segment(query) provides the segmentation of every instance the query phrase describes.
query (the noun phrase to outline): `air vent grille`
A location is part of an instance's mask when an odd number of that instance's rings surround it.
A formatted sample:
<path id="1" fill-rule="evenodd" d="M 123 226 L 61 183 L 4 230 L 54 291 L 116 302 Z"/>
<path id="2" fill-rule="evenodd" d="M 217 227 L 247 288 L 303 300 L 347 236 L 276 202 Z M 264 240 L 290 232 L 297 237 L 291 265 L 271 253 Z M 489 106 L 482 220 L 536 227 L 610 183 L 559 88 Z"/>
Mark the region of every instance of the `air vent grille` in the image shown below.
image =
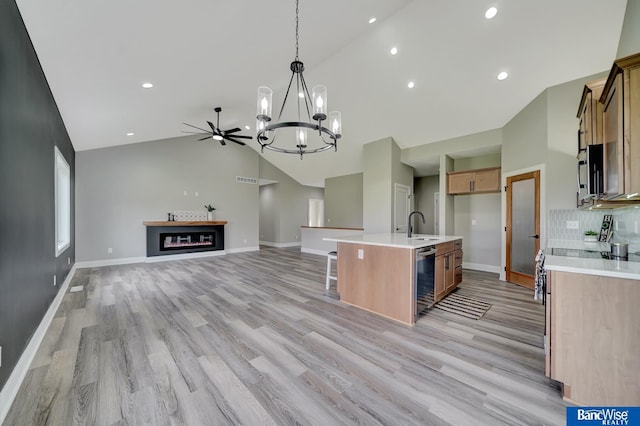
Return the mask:
<path id="1" fill-rule="evenodd" d="M 259 181 L 255 178 L 250 177 L 236 176 L 236 183 L 255 184 L 259 183 L 257 182 Z"/>

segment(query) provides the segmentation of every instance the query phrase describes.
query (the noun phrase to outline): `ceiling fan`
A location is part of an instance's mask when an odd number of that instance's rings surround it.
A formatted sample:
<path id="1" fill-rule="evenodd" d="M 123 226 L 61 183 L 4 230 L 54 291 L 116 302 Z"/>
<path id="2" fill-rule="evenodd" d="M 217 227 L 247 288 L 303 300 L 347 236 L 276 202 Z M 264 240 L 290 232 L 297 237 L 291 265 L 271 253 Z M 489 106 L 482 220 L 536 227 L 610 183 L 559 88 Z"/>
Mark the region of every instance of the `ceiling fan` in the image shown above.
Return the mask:
<path id="1" fill-rule="evenodd" d="M 198 140 L 200 141 L 212 138 L 219 141 L 222 145 L 226 145 L 225 140 L 233 142 L 243 146 L 247 144 L 238 139 L 253 139 L 249 136 L 240 135 L 234 134 L 242 130 L 239 128 L 235 128 L 228 130 L 222 130 L 219 126 L 219 116 L 222 109 L 220 106 L 213 109 L 217 114 L 216 126 L 210 121 L 207 122 L 211 130 L 204 129 L 184 122 L 183 124 L 199 130 L 205 133 L 183 131 L 183 133 L 200 134 L 205 134 L 208 135 Z"/>

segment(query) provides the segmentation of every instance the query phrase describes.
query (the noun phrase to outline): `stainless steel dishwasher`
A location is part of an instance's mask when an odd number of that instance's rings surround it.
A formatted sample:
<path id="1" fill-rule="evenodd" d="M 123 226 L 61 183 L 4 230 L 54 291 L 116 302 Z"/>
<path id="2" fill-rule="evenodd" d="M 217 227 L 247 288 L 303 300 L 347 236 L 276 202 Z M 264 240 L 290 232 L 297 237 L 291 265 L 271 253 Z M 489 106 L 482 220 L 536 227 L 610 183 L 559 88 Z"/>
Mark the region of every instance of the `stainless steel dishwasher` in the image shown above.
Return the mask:
<path id="1" fill-rule="evenodd" d="M 436 251 L 434 246 L 416 249 L 415 260 L 415 274 L 414 283 L 415 305 L 415 321 L 417 321 L 421 313 L 428 309 L 433 304 L 434 294 L 434 277 L 435 255 Z"/>

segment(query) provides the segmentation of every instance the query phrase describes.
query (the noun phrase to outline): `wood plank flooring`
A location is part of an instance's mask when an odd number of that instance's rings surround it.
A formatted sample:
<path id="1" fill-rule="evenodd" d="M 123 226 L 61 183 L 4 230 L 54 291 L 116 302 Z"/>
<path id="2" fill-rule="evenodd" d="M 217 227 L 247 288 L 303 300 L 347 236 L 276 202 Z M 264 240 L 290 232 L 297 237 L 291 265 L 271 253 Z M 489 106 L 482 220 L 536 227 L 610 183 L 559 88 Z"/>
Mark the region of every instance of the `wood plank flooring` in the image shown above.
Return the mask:
<path id="1" fill-rule="evenodd" d="M 531 291 L 496 279 L 494 274 L 466 271 L 458 293 L 491 302 L 491 309 L 478 321 L 433 308 L 412 328 L 340 303 L 335 292 L 324 291 L 326 258 L 290 249 L 265 248 L 260 251 L 200 259 L 79 269 L 70 285 L 84 285 L 84 291 L 66 294 L 4 424 L 11 425 L 337 425 L 349 424 L 383 425 L 565 425 L 565 404 L 556 385 L 544 377 L 543 328 L 543 307 L 533 300 Z"/>

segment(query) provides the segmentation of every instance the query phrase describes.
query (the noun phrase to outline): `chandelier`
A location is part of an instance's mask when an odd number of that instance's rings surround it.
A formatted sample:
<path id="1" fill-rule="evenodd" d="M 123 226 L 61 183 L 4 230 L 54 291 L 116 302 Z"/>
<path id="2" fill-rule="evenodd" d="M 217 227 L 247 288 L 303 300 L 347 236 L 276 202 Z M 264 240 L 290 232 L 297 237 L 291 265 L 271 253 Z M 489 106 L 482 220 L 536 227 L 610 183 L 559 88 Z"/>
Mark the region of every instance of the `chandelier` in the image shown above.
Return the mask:
<path id="1" fill-rule="evenodd" d="M 332 111 L 327 115 L 327 88 L 322 85 L 314 85 L 310 94 L 303 75 L 304 65 L 299 59 L 299 0 L 296 0 L 296 27 L 295 58 L 290 66 L 291 78 L 276 122 L 272 122 L 272 90 L 265 86 L 258 87 L 257 104 L 257 140 L 261 147 L 262 152 L 266 149 L 282 153 L 299 154 L 301 159 L 304 154 L 320 152 L 333 148 L 337 151 L 337 142 L 341 135 L 341 114 L 337 111 Z M 297 121 L 281 121 L 283 112 L 295 80 L 296 95 L 292 96 L 297 100 Z M 295 132 L 295 138 L 287 138 L 286 129 Z M 308 129 L 314 135 L 311 142 L 308 138 Z M 290 145 L 282 145 L 283 140 Z"/>

